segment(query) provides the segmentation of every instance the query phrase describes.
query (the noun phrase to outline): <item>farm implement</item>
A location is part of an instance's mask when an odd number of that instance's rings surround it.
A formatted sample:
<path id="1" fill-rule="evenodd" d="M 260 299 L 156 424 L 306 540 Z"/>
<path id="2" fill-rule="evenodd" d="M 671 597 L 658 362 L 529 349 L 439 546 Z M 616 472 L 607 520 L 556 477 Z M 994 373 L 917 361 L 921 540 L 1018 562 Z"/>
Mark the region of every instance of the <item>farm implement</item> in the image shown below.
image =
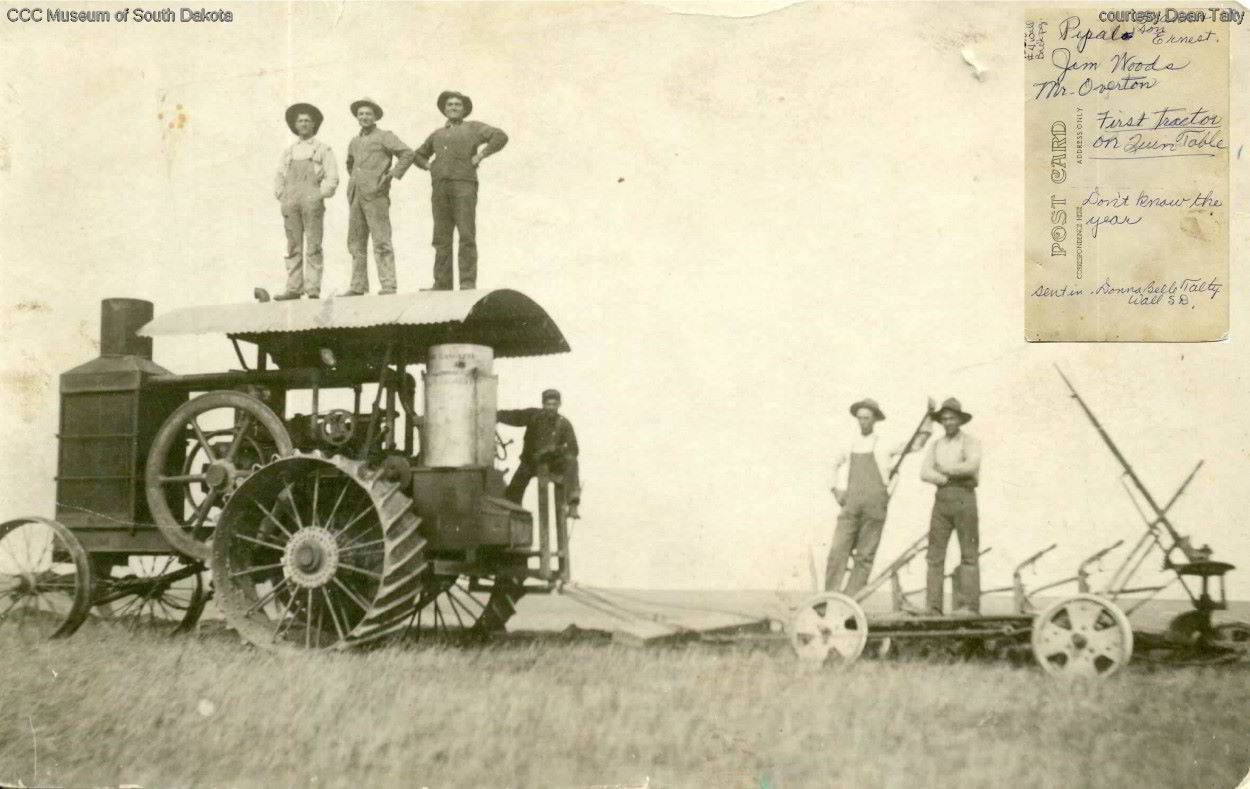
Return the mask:
<path id="1" fill-rule="evenodd" d="M 969 616 L 929 615 L 912 604 L 910 598 L 923 590 L 904 590 L 900 574 L 927 546 L 926 536 L 916 540 L 854 597 L 833 591 L 817 594 L 800 605 L 787 628 L 792 647 L 802 660 L 851 663 L 866 652 L 879 655 L 970 655 L 1031 656 L 1048 673 L 1060 676 L 1107 677 L 1122 669 L 1134 655 L 1148 661 L 1176 665 L 1210 665 L 1250 659 L 1250 623 L 1213 621 L 1213 613 L 1227 608 L 1224 578 L 1234 565 L 1214 560 L 1209 546 L 1196 547 L 1171 524 L 1168 513 L 1202 466 L 1200 461 L 1167 503 L 1161 507 L 1067 377 L 1058 371 L 1070 393 L 1123 470 L 1121 481 L 1145 523 L 1144 531 L 1102 587 L 1095 590 L 1089 579 L 1105 558 L 1124 544 L 1122 539 L 1084 558 L 1073 575 L 1027 590 L 1023 574 L 1057 546 L 1052 545 L 1028 557 L 1015 568 L 1011 585 L 985 590 L 981 594 L 1011 593 L 1011 610 L 1002 614 Z M 1163 631 L 1135 630 L 1127 617 L 1175 583 L 1183 590 L 1192 608 L 1174 617 Z M 1135 586 L 1132 581 L 1146 560 L 1155 551 L 1162 557 L 1162 570 L 1173 577 L 1167 583 Z M 866 613 L 861 602 L 889 582 L 892 609 L 887 613 Z M 1032 601 L 1037 594 L 1074 584 L 1078 591 L 1039 610 Z"/>

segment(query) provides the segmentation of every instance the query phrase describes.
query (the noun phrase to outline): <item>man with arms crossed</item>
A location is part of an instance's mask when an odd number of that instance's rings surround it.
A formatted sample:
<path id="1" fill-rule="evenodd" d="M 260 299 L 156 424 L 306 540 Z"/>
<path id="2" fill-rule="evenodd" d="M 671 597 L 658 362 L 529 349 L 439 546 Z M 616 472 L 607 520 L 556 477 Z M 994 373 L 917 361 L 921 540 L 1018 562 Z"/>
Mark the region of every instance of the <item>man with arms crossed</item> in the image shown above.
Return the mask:
<path id="1" fill-rule="evenodd" d="M 944 434 L 932 443 L 922 463 L 921 478 L 937 487 L 928 535 L 926 593 L 928 613 L 940 616 L 943 612 L 945 561 L 948 545 L 952 532 L 959 538 L 960 562 L 954 574 L 954 615 L 976 616 L 980 608 L 978 509 L 975 494 L 982 456 L 980 442 L 961 429 L 973 417 L 962 410 L 959 400 L 949 397 L 932 416 L 944 428 Z"/>

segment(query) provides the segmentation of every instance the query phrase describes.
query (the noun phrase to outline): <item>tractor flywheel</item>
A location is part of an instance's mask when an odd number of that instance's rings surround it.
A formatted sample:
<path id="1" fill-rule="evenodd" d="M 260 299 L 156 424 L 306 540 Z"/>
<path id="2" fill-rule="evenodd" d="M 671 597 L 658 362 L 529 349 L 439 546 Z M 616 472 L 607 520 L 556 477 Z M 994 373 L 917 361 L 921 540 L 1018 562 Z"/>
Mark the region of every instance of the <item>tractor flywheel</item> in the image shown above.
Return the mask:
<path id="1" fill-rule="evenodd" d="M 378 470 L 346 457 L 296 453 L 265 464 L 240 484 L 223 508 L 213 541 L 211 565 L 217 597 L 229 625 L 254 644 L 268 648 L 343 648 L 383 639 L 402 630 L 429 578 L 430 568 L 412 501 Z"/>

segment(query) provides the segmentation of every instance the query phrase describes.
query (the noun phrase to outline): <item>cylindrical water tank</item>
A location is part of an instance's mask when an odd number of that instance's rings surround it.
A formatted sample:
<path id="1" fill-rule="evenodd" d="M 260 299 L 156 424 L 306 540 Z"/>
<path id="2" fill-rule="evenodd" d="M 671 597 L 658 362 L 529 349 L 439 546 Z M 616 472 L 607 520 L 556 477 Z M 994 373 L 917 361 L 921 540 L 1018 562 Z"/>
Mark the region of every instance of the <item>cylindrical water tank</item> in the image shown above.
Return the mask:
<path id="1" fill-rule="evenodd" d="M 492 466 L 495 450 L 494 442 L 497 399 L 497 376 L 492 374 L 493 350 L 487 346 L 468 344 L 446 344 L 431 347 L 428 352 L 424 384 L 425 415 L 422 436 L 423 463 L 429 467 Z"/>

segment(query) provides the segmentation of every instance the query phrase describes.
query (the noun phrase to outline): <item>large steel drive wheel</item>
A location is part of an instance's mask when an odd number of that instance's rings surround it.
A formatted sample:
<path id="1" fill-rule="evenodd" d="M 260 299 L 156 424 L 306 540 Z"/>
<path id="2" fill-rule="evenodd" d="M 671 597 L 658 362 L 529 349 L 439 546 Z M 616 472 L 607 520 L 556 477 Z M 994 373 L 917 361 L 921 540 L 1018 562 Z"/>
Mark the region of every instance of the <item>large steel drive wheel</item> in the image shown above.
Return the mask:
<path id="1" fill-rule="evenodd" d="M 68 636 L 78 628 L 89 611 L 92 586 L 89 559 L 76 537 L 63 525 L 53 520 L 32 516 L 8 521 L 0 525 L 0 639 L 28 642 Z"/>
<path id="2" fill-rule="evenodd" d="M 853 663 L 862 654 L 868 638 L 868 624 L 863 609 L 853 598 L 839 592 L 825 592 L 808 599 L 799 608 L 790 623 L 789 636 L 792 647 L 801 660 L 821 664 L 829 662 Z"/>
<path id="3" fill-rule="evenodd" d="M 223 508 L 212 547 L 211 567 L 217 600 L 230 626 L 251 643 L 268 648 L 341 648 L 377 641 L 403 630 L 423 590 L 430 588 L 429 564 L 411 500 L 400 491 L 399 485 L 361 463 L 341 456 L 297 453 L 268 463 L 242 482 Z"/>
<path id="4" fill-rule="evenodd" d="M 195 398 L 178 407 L 160 428 L 149 451 L 145 472 L 146 497 L 155 523 L 172 546 L 193 559 L 207 562 L 215 526 L 225 501 L 257 465 L 292 451 L 292 441 L 281 419 L 259 399 L 238 391 L 214 391 Z"/>
<path id="5" fill-rule="evenodd" d="M 1128 619 L 1116 605 L 1095 595 L 1079 594 L 1060 601 L 1050 607 L 1033 622 L 1032 645 L 1035 658 L 1046 672 L 1056 676 L 1102 678 L 1114 674 L 1129 662 L 1133 649 L 1133 633 Z"/>

